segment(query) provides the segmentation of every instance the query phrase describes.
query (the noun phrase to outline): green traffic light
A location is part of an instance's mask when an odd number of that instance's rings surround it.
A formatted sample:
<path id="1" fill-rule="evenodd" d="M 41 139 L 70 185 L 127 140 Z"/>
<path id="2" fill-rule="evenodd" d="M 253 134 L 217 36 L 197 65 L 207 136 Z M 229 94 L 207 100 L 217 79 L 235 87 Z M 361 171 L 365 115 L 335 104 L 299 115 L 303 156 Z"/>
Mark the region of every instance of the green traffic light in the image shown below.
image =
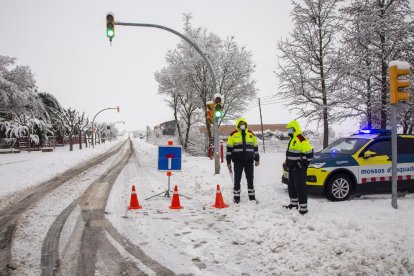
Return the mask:
<path id="1" fill-rule="evenodd" d="M 107 14 L 106 19 L 106 32 L 107 36 L 111 42 L 114 36 L 115 32 L 114 31 L 114 27 L 115 23 L 114 20 L 114 16 L 111 14 Z"/>
<path id="2" fill-rule="evenodd" d="M 219 111 L 215 111 L 215 117 L 218 118 L 222 117 L 222 112 L 218 110 Z"/>

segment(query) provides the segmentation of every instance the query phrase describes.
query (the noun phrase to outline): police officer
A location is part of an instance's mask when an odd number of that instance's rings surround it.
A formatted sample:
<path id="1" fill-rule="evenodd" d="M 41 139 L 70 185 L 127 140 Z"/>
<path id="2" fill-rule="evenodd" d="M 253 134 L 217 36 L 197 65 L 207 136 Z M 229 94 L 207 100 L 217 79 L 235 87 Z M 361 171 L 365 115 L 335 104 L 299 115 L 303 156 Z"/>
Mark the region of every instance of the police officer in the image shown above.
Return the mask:
<path id="1" fill-rule="evenodd" d="M 288 191 L 290 199 L 290 205 L 284 205 L 285 208 L 290 209 L 294 208 L 298 209 L 299 205 L 299 213 L 303 215 L 308 212 L 307 203 L 306 175 L 308 166 L 313 157 L 313 150 L 308 141 L 302 133 L 298 122 L 295 120 L 289 123 L 286 127 L 290 138 L 289 144 L 286 153 L 286 159 L 285 164 L 289 172 L 288 187 Z"/>
<path id="2" fill-rule="evenodd" d="M 229 171 L 232 172 L 232 168 L 231 161 L 233 161 L 235 174 L 234 179 L 234 188 L 233 192 L 234 196 L 234 203 L 240 203 L 240 194 L 241 190 L 240 185 L 243 169 L 247 178 L 249 200 L 257 202 L 255 196 L 255 191 L 253 183 L 254 173 L 254 169 L 253 164 L 258 167 L 260 157 L 259 155 L 256 137 L 253 132 L 249 131 L 247 123 L 245 119 L 239 118 L 236 123 L 236 130 L 231 133 L 227 141 L 227 151 L 226 158 Z"/>

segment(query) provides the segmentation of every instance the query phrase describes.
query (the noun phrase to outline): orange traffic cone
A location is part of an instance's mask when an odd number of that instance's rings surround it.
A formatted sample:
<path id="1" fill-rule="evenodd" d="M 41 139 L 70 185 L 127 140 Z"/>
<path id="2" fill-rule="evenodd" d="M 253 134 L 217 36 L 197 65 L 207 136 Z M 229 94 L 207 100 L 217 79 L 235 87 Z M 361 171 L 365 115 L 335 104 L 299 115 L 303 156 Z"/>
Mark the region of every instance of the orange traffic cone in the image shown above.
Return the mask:
<path id="1" fill-rule="evenodd" d="M 229 206 L 224 203 L 224 202 L 220 188 L 220 187 L 221 186 L 217 185 L 216 193 L 216 197 L 215 204 L 213 207 L 218 208 L 226 208 Z"/>
<path id="2" fill-rule="evenodd" d="M 175 185 L 174 192 L 171 205 L 169 208 L 172 209 L 180 209 L 184 208 L 180 205 L 179 195 L 178 193 L 178 189 L 177 185 Z"/>
<path id="3" fill-rule="evenodd" d="M 139 205 L 138 198 L 136 192 L 135 185 L 133 185 L 132 188 L 132 190 L 130 202 L 130 206 L 128 207 L 129 211 L 131 209 L 141 209 L 142 207 L 143 206 Z"/>

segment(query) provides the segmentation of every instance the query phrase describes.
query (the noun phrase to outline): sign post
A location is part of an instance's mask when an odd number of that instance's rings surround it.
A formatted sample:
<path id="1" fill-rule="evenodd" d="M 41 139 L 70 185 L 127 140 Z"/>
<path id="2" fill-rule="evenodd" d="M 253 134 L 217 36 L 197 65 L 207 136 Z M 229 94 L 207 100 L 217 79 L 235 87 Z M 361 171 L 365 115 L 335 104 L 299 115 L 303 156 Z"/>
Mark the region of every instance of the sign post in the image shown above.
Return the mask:
<path id="1" fill-rule="evenodd" d="M 145 199 L 146 200 L 150 199 L 157 196 L 164 194 L 164 196 L 170 197 L 170 191 L 170 178 L 173 171 L 181 171 L 182 165 L 182 146 L 173 146 L 172 141 L 168 141 L 168 146 L 158 146 L 158 171 L 166 172 L 168 179 L 168 186 L 167 190 L 157 194 Z M 190 199 L 189 197 L 183 196 Z"/>

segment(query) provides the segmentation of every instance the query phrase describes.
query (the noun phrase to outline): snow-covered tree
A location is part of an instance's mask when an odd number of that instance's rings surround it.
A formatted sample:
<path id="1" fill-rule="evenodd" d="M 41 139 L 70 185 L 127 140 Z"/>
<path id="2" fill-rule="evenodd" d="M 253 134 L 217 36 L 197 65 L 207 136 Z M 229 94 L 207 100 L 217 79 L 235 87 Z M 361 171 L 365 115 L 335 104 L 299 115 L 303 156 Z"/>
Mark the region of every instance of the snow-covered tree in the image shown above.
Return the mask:
<path id="1" fill-rule="evenodd" d="M 197 95 L 193 92 L 191 85 L 188 78 L 183 78 L 179 76 L 174 76 L 175 68 L 173 61 L 167 69 L 164 68 L 160 73 L 156 73 L 155 76 L 159 84 L 159 93 L 168 96 L 166 100 L 174 112 L 174 117 L 179 138 L 180 143 L 186 151 L 188 147 L 189 135 L 191 127 L 198 121 L 196 114 L 200 111 L 197 99 Z M 167 73 L 171 71 L 171 74 Z"/>
<path id="2" fill-rule="evenodd" d="M 82 139 L 83 135 L 82 135 L 85 130 L 86 129 L 90 126 L 89 122 L 89 118 L 85 115 L 85 112 L 81 113 L 83 114 L 78 114 L 78 116 L 76 121 L 77 131 L 79 135 L 79 149 L 82 149 Z"/>
<path id="3" fill-rule="evenodd" d="M 233 38 L 221 39 L 217 35 L 208 32 L 205 28 L 191 26 L 191 15 L 184 15 L 184 35 L 190 39 L 200 48 L 210 61 L 215 72 L 217 92 L 223 95 L 224 100 L 223 111 L 223 121 L 232 120 L 241 114 L 246 108 L 248 101 L 256 95 L 255 81 L 251 78 L 255 68 L 251 59 L 251 52 L 243 47 L 239 47 Z M 213 92 L 212 80 L 207 65 L 196 50 L 186 42 L 182 41 L 175 50 L 169 51 L 166 58 L 168 67 L 156 74 L 156 79 L 165 82 L 159 86 L 159 93 L 167 95 L 170 103 L 177 114 L 182 113 L 181 121 L 185 121 L 185 137 L 180 138 L 184 145 L 188 139 L 191 125 L 201 119 L 207 128 L 208 138 L 212 138 L 210 125 L 207 119 L 207 101 L 213 100 Z M 169 74 L 170 85 L 166 85 L 168 78 Z"/>
<path id="4" fill-rule="evenodd" d="M 302 0 L 300 1 L 292 1 L 293 8 L 292 17 L 294 24 L 293 30 L 289 37 L 278 42 L 279 58 L 279 63 L 276 73 L 281 85 L 277 97 L 286 103 L 288 108 L 297 112 L 300 117 L 306 118 L 311 121 L 315 120 L 322 124 L 324 132 L 323 141 L 324 148 L 328 145 L 329 135 L 329 124 L 335 121 L 343 119 L 344 113 L 339 111 L 346 101 L 346 95 L 343 88 L 343 78 L 345 74 L 343 67 L 345 57 L 340 48 L 338 35 L 342 26 L 341 19 L 338 15 L 338 5 L 343 0 Z"/>
<path id="5" fill-rule="evenodd" d="M 63 139 L 65 135 L 65 126 L 62 117 L 65 113 L 65 109 L 62 107 L 58 101 L 52 94 L 44 92 L 40 92 L 42 93 L 38 93 L 38 95 L 42 102 L 46 111 L 48 114 L 49 122 L 51 126 L 51 130 L 53 134 L 55 140 L 57 135 L 58 136 Z"/>
<path id="6" fill-rule="evenodd" d="M 388 63 L 392 60 L 407 60 L 408 55 L 414 51 L 413 12 L 410 7 L 408 0 L 352 0 L 350 5 L 343 9 L 343 13 L 348 20 L 347 35 L 344 42 L 350 50 L 347 55 L 350 59 L 354 61 L 351 76 L 352 87 L 359 87 L 354 92 L 354 101 L 350 101 L 350 106 L 363 111 L 365 108 L 365 113 L 367 125 L 383 128 L 387 128 L 388 96 L 389 92 L 388 81 Z"/>
<path id="7" fill-rule="evenodd" d="M 12 68 L 16 59 L 5 56 L 0 56 L 0 122 L 3 130 L 0 135 L 14 136 L 31 135 L 36 135 L 36 140 L 42 142 L 47 134 L 49 115 L 37 93 L 37 88 L 35 80 L 30 68 L 27 66 L 17 66 Z"/>
<path id="8" fill-rule="evenodd" d="M 17 113 L 15 114 L 28 113 L 32 114 L 39 119 L 44 119 L 47 114 L 45 111 L 42 103 L 37 95 L 37 88 L 33 74 L 28 66 L 18 66 L 10 70 L 7 67 L 13 64 L 14 59 L 2 57 L 3 62 L 0 61 L 0 67 L 2 63 L 6 67 L 0 68 L 0 98 L 2 99 L 0 102 L 0 110 L 2 110 Z"/>
<path id="9" fill-rule="evenodd" d="M 79 112 L 74 109 L 68 108 L 63 114 L 61 118 L 63 125 L 64 125 L 68 135 L 69 139 L 70 151 L 73 151 L 73 137 L 76 133 L 78 129 L 78 122 Z"/>
<path id="10" fill-rule="evenodd" d="M 37 119 L 33 115 L 29 115 L 24 113 L 20 114 L 11 113 L 11 119 L 7 121 L 6 120 L 0 121 L 0 130 L 4 132 L 7 138 L 29 137 L 29 152 L 31 148 L 30 145 L 33 143 L 37 145 L 41 144 L 42 135 L 46 135 L 48 132 L 48 125 L 42 120 Z"/>
<path id="11" fill-rule="evenodd" d="M 174 74 L 170 68 L 164 68 L 159 72 L 155 72 L 155 78 L 159 85 L 158 91 L 160 95 L 166 96 L 165 100 L 170 108 L 173 110 L 174 120 L 175 120 L 178 138 L 181 145 L 184 145 L 183 133 L 181 129 L 181 125 L 180 110 L 181 108 L 180 93 L 177 86 L 176 88 L 176 83 L 174 80 Z M 147 136 L 148 134 L 148 126 L 147 128 Z"/>

